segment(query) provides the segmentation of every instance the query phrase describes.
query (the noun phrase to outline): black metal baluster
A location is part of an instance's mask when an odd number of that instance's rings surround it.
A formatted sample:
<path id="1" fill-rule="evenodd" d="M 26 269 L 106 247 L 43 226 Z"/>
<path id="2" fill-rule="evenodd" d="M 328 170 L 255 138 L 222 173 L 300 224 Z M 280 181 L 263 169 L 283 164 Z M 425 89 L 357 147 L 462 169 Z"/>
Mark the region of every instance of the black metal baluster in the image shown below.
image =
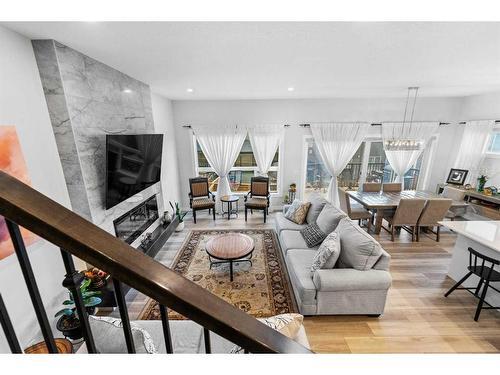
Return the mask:
<path id="1" fill-rule="evenodd" d="M 204 327 L 203 329 L 204 333 L 204 337 L 205 351 L 206 354 L 211 354 L 211 349 L 210 334 L 209 330 Z"/>
<path id="2" fill-rule="evenodd" d="M 66 272 L 66 276 L 62 284 L 66 288 L 71 292 L 75 304 L 87 349 L 88 353 L 92 354 L 97 352 L 94 341 L 89 322 L 88 315 L 83 299 L 80 288 L 83 281 L 84 281 L 84 277 L 82 273 L 76 271 L 72 257 L 72 255 L 63 249 L 60 249 Z"/>
<path id="3" fill-rule="evenodd" d="M 11 321 L 8 314 L 6 307 L 1 294 L 0 295 L 0 323 L 6 336 L 11 352 L 16 354 L 23 353 L 19 343 Z"/>
<path id="4" fill-rule="evenodd" d="M 21 234 L 20 230 L 18 225 L 5 218 L 7 226 L 25 281 L 35 312 L 38 321 L 49 353 L 58 353 L 49 322 L 46 313 L 34 275 Z"/>
<path id="5" fill-rule="evenodd" d="M 113 282 L 115 291 L 115 295 L 116 299 L 118 305 L 125 337 L 128 353 L 132 354 L 136 352 L 134 344 L 133 339 L 127 307 L 120 281 L 113 278 Z"/>
<path id="6" fill-rule="evenodd" d="M 166 349 L 167 354 L 171 354 L 173 353 L 173 349 L 170 330 L 168 314 L 168 309 L 164 306 L 160 304 L 159 305 L 160 312 L 162 324 Z"/>

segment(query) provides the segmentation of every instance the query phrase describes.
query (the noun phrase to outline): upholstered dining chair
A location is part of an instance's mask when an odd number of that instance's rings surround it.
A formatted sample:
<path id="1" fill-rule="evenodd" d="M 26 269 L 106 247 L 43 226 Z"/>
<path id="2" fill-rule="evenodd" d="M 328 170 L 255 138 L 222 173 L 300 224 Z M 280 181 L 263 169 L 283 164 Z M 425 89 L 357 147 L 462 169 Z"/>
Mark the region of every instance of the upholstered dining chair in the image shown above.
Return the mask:
<path id="1" fill-rule="evenodd" d="M 385 192 L 401 192 L 402 190 L 402 183 L 384 183 L 382 186 L 382 191 Z"/>
<path id="2" fill-rule="evenodd" d="M 449 186 L 445 186 L 441 195 L 444 198 L 448 198 L 460 202 L 464 201 L 466 192 L 464 190 L 456 188 Z M 467 212 L 468 206 L 464 206 L 454 207 L 450 207 L 448 211 L 445 216 L 453 221 L 458 217 L 463 217 Z"/>
<path id="3" fill-rule="evenodd" d="M 417 222 L 417 241 L 419 241 L 420 231 L 422 227 L 431 227 L 431 229 L 431 232 L 436 234 L 436 241 L 439 242 L 440 238 L 440 226 L 437 222 L 443 220 L 446 214 L 450 208 L 452 203 L 452 199 L 440 198 L 436 198 L 434 199 L 429 199 L 426 204 Z M 432 231 L 435 226 L 436 228 L 436 232 Z"/>
<path id="4" fill-rule="evenodd" d="M 250 178 L 251 182 L 250 191 L 244 196 L 245 210 L 245 221 L 247 221 L 247 212 L 249 208 L 253 214 L 253 210 L 262 210 L 264 213 L 264 223 L 266 222 L 266 218 L 269 212 L 268 211 L 270 203 L 269 178 L 260 176 Z"/>
<path id="5" fill-rule="evenodd" d="M 389 229 L 383 226 L 382 227 L 391 234 L 391 241 L 394 241 L 394 233 L 396 228 L 400 227 L 406 230 L 412 234 L 412 241 L 414 241 L 416 237 L 416 229 L 418 220 L 424 208 L 426 201 L 425 199 L 401 199 L 393 216 L 384 216 L 384 218 L 390 225 Z M 406 226 L 412 230 L 405 229 Z"/>
<path id="6" fill-rule="evenodd" d="M 382 185 L 381 183 L 371 182 L 364 182 L 362 186 L 362 191 L 365 192 L 380 192 L 382 187 Z"/>
<path id="7" fill-rule="evenodd" d="M 189 179 L 190 190 L 189 194 L 190 204 L 193 214 L 194 223 L 196 223 L 196 211 L 203 210 L 209 210 L 209 215 L 212 210 L 213 216 L 213 220 L 215 220 L 215 197 L 213 193 L 209 191 L 208 178 L 202 177 L 198 177 L 194 178 Z"/>
<path id="8" fill-rule="evenodd" d="M 369 211 L 364 208 L 361 204 L 357 203 L 352 203 L 349 196 L 343 188 L 339 187 L 338 190 L 340 204 L 341 210 L 347 214 L 351 220 L 358 220 L 358 224 L 361 226 L 362 220 L 367 219 L 367 229 L 370 233 L 372 222 L 373 214 Z"/>

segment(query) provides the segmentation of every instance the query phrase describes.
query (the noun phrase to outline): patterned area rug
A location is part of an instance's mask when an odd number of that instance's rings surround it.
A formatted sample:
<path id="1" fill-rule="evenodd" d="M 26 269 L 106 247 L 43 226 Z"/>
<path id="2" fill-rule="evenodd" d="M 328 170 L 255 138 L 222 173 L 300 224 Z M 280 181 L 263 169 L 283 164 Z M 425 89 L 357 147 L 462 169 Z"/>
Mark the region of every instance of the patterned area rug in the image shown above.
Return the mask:
<path id="1" fill-rule="evenodd" d="M 234 230 L 230 231 L 218 230 L 193 230 L 188 236 L 171 268 L 207 290 L 251 315 L 258 317 L 267 317 L 284 313 L 298 312 L 297 307 L 284 262 L 274 230 Z M 255 247 L 252 257 L 252 265 L 248 262 L 234 263 L 234 280 L 230 283 L 229 272 L 229 263 L 213 264 L 212 269 L 204 246 L 209 239 L 226 232 L 234 232 L 243 233 L 254 239 Z M 139 316 L 139 320 L 160 320 L 159 304 L 153 300 L 149 300 Z M 184 319 L 183 316 L 169 309 L 169 319 Z"/>

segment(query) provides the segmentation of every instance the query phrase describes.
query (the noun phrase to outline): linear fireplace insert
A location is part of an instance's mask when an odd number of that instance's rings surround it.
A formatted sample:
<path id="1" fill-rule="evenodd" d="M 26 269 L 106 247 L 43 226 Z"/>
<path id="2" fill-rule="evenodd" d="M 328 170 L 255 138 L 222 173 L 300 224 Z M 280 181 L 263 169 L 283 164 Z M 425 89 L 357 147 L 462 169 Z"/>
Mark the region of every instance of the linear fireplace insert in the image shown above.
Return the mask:
<path id="1" fill-rule="evenodd" d="M 159 218 L 156 194 L 141 204 L 113 221 L 116 235 L 115 236 L 130 244 L 136 239 L 151 225 Z"/>

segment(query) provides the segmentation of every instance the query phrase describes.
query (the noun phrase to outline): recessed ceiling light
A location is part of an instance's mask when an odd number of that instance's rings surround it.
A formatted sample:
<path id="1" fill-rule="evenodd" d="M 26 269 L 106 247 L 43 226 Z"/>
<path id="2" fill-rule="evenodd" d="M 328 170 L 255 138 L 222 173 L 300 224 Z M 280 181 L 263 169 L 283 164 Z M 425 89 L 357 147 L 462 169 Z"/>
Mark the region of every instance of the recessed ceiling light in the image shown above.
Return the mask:
<path id="1" fill-rule="evenodd" d="M 187 90 L 186 91 L 190 93 L 194 92 L 194 89 L 192 88 L 187 88 Z"/>
<path id="2" fill-rule="evenodd" d="M 122 91 L 125 93 L 132 93 L 132 90 L 127 88 L 126 88 Z"/>
<path id="3" fill-rule="evenodd" d="M 294 91 L 294 87 L 288 87 L 287 91 L 288 90 L 290 92 Z"/>

